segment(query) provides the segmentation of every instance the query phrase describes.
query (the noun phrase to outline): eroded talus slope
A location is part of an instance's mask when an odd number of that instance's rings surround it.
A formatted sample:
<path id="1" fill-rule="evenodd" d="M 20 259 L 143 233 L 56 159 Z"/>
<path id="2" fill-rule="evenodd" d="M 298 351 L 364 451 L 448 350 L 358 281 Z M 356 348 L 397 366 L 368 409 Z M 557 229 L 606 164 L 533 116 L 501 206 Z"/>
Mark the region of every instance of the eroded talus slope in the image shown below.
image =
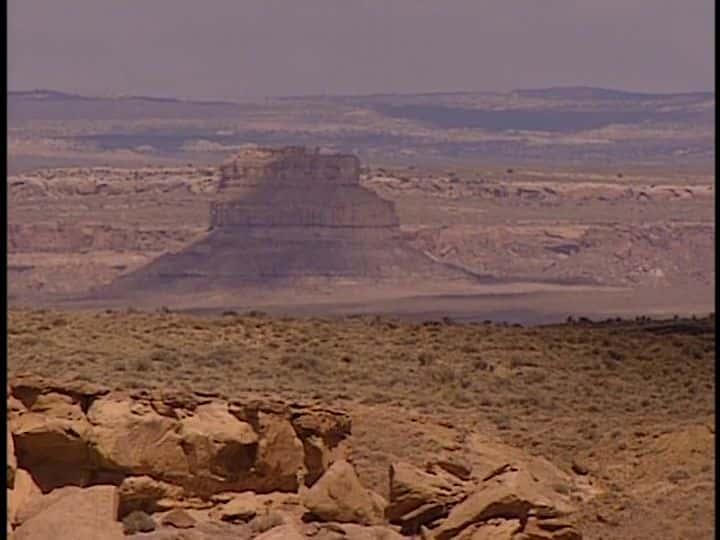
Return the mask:
<path id="1" fill-rule="evenodd" d="M 153 533 L 149 538 L 165 538 L 176 529 L 187 529 L 197 538 L 382 538 L 401 539 L 418 535 L 439 540 L 501 533 L 510 540 L 582 539 L 573 518 L 579 507 L 602 492 L 584 477 L 563 472 L 546 460 L 478 436 L 468 445 L 465 459 L 448 458 L 432 460 L 424 470 L 400 460 L 389 467 L 389 499 L 363 486 L 354 468 L 348 441 L 351 434 L 351 418 L 339 411 L 244 396 L 227 401 L 201 394 L 179 392 L 118 394 L 96 385 L 50 382 L 32 377 L 11 380 L 8 398 L 8 535 L 16 540 L 97 538 L 122 539 L 124 534 Z"/>

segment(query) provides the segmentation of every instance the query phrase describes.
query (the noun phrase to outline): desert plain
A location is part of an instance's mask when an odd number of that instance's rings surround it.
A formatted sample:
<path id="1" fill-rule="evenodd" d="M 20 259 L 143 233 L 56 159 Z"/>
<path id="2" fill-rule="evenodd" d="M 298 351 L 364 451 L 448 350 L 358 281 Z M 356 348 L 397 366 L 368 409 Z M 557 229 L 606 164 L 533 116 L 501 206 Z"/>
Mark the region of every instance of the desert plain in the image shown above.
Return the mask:
<path id="1" fill-rule="evenodd" d="M 199 104 L 145 99 L 100 99 L 41 92 L 12 95 L 8 178 L 8 413 L 10 507 L 8 530 L 16 540 L 42 538 L 62 528 L 74 538 L 401 538 L 535 539 L 711 538 L 714 532 L 715 389 L 713 97 L 634 95 L 594 89 L 522 91 L 514 93 L 285 99 L 273 103 Z M 234 155 L 258 152 L 253 144 L 322 146 L 317 155 L 358 156 L 356 206 L 301 191 L 280 199 L 275 213 L 271 189 L 222 221 L 210 209 L 228 197 L 226 164 L 245 164 Z M 226 268 L 258 269 L 250 282 L 227 280 Z M 282 201 L 308 212 L 297 223 Z M 298 169 L 293 157 L 274 172 Z"/>

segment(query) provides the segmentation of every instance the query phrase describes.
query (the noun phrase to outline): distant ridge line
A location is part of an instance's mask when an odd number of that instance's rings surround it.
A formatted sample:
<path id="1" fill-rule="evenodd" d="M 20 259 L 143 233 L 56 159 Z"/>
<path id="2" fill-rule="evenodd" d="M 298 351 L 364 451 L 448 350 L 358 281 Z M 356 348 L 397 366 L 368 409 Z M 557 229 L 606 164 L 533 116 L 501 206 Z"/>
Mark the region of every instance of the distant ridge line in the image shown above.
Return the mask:
<path id="1" fill-rule="evenodd" d="M 388 97 L 409 97 L 481 95 L 515 95 L 519 97 L 561 99 L 651 99 L 655 98 L 692 97 L 708 99 L 714 97 L 715 93 L 711 91 L 675 92 L 665 93 L 640 92 L 585 86 L 560 86 L 543 88 L 517 89 L 508 92 L 474 91 L 400 92 L 382 92 L 362 94 L 313 94 L 255 97 L 241 98 L 237 100 L 220 100 L 137 95 L 93 96 L 48 89 L 40 89 L 8 91 L 8 98 L 27 98 L 41 100 L 82 100 L 86 101 L 99 100 L 136 100 L 159 103 L 195 104 L 202 105 L 235 105 L 250 101 L 265 100 L 325 99 L 353 99 Z"/>
<path id="2" fill-rule="evenodd" d="M 520 89 L 514 90 L 510 93 L 523 97 L 537 97 L 554 98 L 577 99 L 646 99 L 659 98 L 688 97 L 709 98 L 714 96 L 714 92 L 705 91 L 663 93 L 640 92 L 628 91 L 596 87 L 578 86 L 571 86 L 567 87 L 554 87 L 531 89 Z"/>

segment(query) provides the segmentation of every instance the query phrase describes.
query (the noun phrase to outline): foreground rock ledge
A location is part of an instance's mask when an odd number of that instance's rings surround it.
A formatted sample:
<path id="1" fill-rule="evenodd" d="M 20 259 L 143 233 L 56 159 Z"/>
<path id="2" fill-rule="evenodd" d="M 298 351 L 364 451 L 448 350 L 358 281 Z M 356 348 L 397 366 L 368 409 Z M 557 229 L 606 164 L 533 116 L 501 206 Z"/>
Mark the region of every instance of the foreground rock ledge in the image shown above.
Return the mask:
<path id="1" fill-rule="evenodd" d="M 545 460 L 530 457 L 516 449 L 473 438 L 461 463 L 444 458 L 428 464 L 425 471 L 407 463 L 394 463 L 389 470 L 389 501 L 363 486 L 354 469 L 349 451 L 350 419 L 345 413 L 317 407 L 254 399 L 226 401 L 193 393 L 121 394 L 88 384 L 55 384 L 33 377 L 20 377 L 10 382 L 8 396 L 8 533 L 12 539 L 119 539 L 125 537 L 176 540 L 276 538 L 293 538 L 378 540 L 408 537 L 441 540 L 454 538 L 502 540 L 581 540 L 570 518 L 578 503 L 594 495 L 586 477 L 580 479 L 559 470 Z M 143 524 L 140 536 L 129 520 Z"/>
<path id="2" fill-rule="evenodd" d="M 155 395 L 141 392 L 130 396 L 112 393 L 100 387 L 59 388 L 40 379 L 24 378 L 10 382 L 11 398 L 20 402 L 9 413 L 9 428 L 19 466 L 30 470 L 43 492 L 65 485 L 85 486 L 106 482 L 118 485 L 131 476 L 146 476 L 179 489 L 183 496 L 207 498 L 214 494 L 229 491 L 251 491 L 262 493 L 277 491 L 296 491 L 305 480 L 316 480 L 332 462 L 346 452 L 346 440 L 350 433 L 350 419 L 343 413 L 309 406 L 252 400 L 245 402 L 219 400 L 193 394 L 171 393 Z M 15 465 L 8 463 L 8 475 L 12 475 Z"/>

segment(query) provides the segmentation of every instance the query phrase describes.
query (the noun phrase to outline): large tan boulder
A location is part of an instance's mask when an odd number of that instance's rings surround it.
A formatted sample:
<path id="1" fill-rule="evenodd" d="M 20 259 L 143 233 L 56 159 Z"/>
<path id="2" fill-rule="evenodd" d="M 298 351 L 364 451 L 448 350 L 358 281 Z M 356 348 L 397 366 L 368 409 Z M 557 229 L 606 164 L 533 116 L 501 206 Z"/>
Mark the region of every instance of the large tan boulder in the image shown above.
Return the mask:
<path id="1" fill-rule="evenodd" d="M 43 509 L 27 519 L 13 532 L 13 540 L 46 540 L 51 538 L 55 540 L 120 540 L 124 538 L 122 525 L 114 519 L 117 512 L 117 495 L 115 486 L 95 486 L 87 488 L 70 487 L 53 490 L 57 492 Z"/>
<path id="2" fill-rule="evenodd" d="M 92 428 L 91 441 L 97 457 L 97 464 L 99 468 L 138 475 L 146 474 L 168 478 L 186 476 L 189 472 L 187 460 L 181 444 L 181 438 L 177 432 L 177 422 L 155 412 L 150 405 L 140 402 L 126 399 L 109 397 L 96 400 L 90 407 L 87 416 Z"/>
<path id="3" fill-rule="evenodd" d="M 261 436 L 258 446 L 256 468 L 261 479 L 265 479 L 266 485 L 264 490 L 295 491 L 299 488 L 301 476 L 305 474 L 305 453 L 302 441 L 298 438 L 294 429 L 289 421 L 279 416 L 260 413 L 257 426 Z"/>
<path id="4" fill-rule="evenodd" d="M 346 522 L 367 525 L 381 524 L 384 520 L 384 511 L 387 503 L 377 494 L 363 487 L 358 478 L 352 465 L 346 461 L 341 460 L 335 462 L 316 483 L 301 496 L 301 501 L 312 516 L 322 521 Z"/>
<path id="5" fill-rule="evenodd" d="M 391 523 L 401 525 L 404 533 L 412 534 L 416 533 L 421 525 L 426 525 L 447 514 L 450 506 L 464 499 L 467 495 L 467 486 L 462 482 L 452 475 L 445 472 L 441 469 L 436 469 L 432 473 L 421 470 L 407 463 L 400 462 L 390 466 L 389 478 L 390 482 L 390 502 L 386 510 L 386 516 Z"/>
<path id="6" fill-rule="evenodd" d="M 39 395 L 28 410 L 11 415 L 9 425 L 13 438 L 16 455 L 24 467 L 31 468 L 40 487 L 45 491 L 64 485 L 85 485 L 89 478 L 91 466 L 91 454 L 88 442 L 91 426 L 87 421 L 79 404 L 70 397 L 55 392 L 43 395 Z"/>
<path id="7" fill-rule="evenodd" d="M 67 383 L 66 388 L 47 380 L 31 376 L 18 377 L 9 384 L 11 395 L 8 400 L 8 422 L 14 441 L 16 454 L 23 466 L 32 468 L 34 477 L 45 492 L 62 485 L 83 485 L 88 481 L 91 464 L 91 454 L 88 442 L 91 427 L 87 421 L 84 410 L 91 399 L 107 391 L 82 382 Z"/>
<path id="8" fill-rule="evenodd" d="M 164 411 L 162 415 L 151 402 L 106 397 L 95 401 L 87 414 L 92 427 L 92 447 L 96 453 L 99 468 L 137 475 L 146 475 L 180 485 L 190 493 L 206 496 L 224 491 L 252 490 L 262 492 L 282 490 L 293 491 L 297 489 L 305 467 L 304 447 L 289 420 L 277 415 L 260 413 L 257 419 L 257 429 L 230 412 L 226 401 L 212 401 L 199 404 L 191 410 L 183 410 L 180 419 Z"/>
<path id="9" fill-rule="evenodd" d="M 249 475 L 255 463 L 259 438 L 251 425 L 238 419 L 228 411 L 227 403 L 221 402 L 213 402 L 198 406 L 193 415 L 181 420 L 180 425 L 181 444 L 187 458 L 189 473 L 196 476 L 214 477 L 222 481 L 233 482 Z"/>

